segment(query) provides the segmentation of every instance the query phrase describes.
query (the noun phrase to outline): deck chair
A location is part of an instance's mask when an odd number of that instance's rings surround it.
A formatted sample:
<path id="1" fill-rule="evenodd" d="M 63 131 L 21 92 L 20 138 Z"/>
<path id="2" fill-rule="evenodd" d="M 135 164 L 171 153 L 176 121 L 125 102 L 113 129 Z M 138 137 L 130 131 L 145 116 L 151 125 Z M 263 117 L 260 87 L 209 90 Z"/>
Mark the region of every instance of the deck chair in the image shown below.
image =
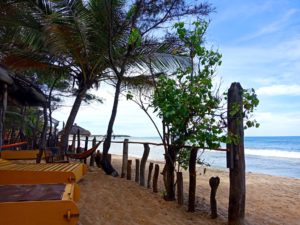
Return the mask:
<path id="1" fill-rule="evenodd" d="M 79 189 L 77 184 L 71 183 L 73 184 L 45 184 L 23 185 L 0 185 L 0 224 L 7 225 L 31 225 L 33 224 L 50 225 L 58 224 L 63 225 L 76 225 L 79 219 L 79 211 L 76 202 L 79 198 Z"/>
<path id="2" fill-rule="evenodd" d="M 36 159 L 39 152 L 38 150 L 3 150 L 1 151 L 0 152 L 0 156 L 2 159 L 13 160 L 34 160 Z M 43 159 L 45 156 L 45 154 L 43 154 Z"/>
<path id="3" fill-rule="evenodd" d="M 83 178 L 87 171 L 87 165 L 80 163 L 66 163 L 44 164 L 25 164 L 13 163 L 6 160 L 0 159 L 0 184 L 36 184 L 59 183 L 72 183 L 77 182 Z"/>

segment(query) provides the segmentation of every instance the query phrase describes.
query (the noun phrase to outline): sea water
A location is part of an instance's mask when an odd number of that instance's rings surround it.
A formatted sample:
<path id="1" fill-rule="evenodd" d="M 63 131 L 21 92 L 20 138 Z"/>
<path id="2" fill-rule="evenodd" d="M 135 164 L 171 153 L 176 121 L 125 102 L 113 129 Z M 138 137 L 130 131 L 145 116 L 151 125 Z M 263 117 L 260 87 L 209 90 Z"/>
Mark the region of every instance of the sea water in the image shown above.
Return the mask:
<path id="1" fill-rule="evenodd" d="M 296 178 L 300 178 L 300 136 L 285 136 L 281 137 L 277 136 L 275 137 L 245 137 L 245 147 L 246 169 L 247 172 L 263 173 L 271 175 L 284 176 Z M 206 150 L 203 152 L 199 150 L 199 156 L 205 163 L 210 164 L 210 166 L 221 168 L 226 168 L 226 153 L 218 151 Z M 156 160 L 164 160 L 164 151 L 162 146 L 150 145 L 150 150 L 149 159 Z M 143 144 L 129 144 L 129 155 L 134 156 L 141 157 L 143 153 Z M 160 139 L 156 137 L 129 137 L 129 141 L 144 142 L 150 142 L 161 143 Z M 110 154 L 122 154 L 122 144 L 112 143 L 110 150 Z M 120 137 L 113 140 L 114 141 L 121 141 L 125 139 Z M 96 140 L 100 140 L 99 136 Z"/>

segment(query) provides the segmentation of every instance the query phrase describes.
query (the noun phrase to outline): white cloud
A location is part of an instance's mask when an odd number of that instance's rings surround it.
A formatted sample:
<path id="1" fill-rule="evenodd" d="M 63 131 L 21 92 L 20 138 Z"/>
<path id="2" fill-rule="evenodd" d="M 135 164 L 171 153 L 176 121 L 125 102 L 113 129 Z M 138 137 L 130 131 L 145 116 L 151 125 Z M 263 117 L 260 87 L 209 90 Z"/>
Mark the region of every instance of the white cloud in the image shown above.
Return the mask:
<path id="1" fill-rule="evenodd" d="M 270 112 L 257 112 L 259 113 L 255 113 L 255 119 L 260 123 L 260 127 L 256 129 L 257 128 L 252 128 L 245 131 L 246 136 L 293 136 L 300 135 L 299 127 L 300 125 L 300 114 L 298 113 L 282 113 L 282 114 Z"/>
<path id="2" fill-rule="evenodd" d="M 262 87 L 257 89 L 257 94 L 260 95 L 274 96 L 285 95 L 299 96 L 300 94 L 300 85 L 271 85 L 273 86 L 268 86 Z"/>
<path id="3" fill-rule="evenodd" d="M 300 11 L 297 9 L 291 8 L 280 18 L 279 19 L 261 27 L 261 28 L 253 33 L 249 34 L 245 36 L 240 39 L 242 41 L 247 41 L 251 39 L 257 38 L 266 35 L 271 34 L 284 29 L 291 20 L 291 17 Z"/>

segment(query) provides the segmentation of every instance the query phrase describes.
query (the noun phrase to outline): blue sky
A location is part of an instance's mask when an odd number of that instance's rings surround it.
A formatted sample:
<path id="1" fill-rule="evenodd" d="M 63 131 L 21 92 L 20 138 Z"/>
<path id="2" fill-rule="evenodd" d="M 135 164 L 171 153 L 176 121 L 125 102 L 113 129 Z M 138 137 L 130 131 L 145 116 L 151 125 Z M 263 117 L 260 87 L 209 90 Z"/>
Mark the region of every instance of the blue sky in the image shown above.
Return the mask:
<path id="1" fill-rule="evenodd" d="M 294 0 L 209 0 L 216 8 L 216 12 L 210 15 L 210 24 L 206 38 L 207 42 L 220 52 L 223 56 L 223 63 L 217 72 L 217 78 L 220 79 L 224 90 L 228 88 L 231 82 L 240 82 L 244 88 L 255 88 L 260 100 L 260 104 L 255 114 L 256 118 L 261 125 L 259 129 L 250 129 L 245 132 L 247 136 L 277 136 L 300 135 L 300 14 L 300 1 Z M 147 118 L 136 105 L 123 99 L 120 105 L 114 130 L 116 134 L 129 134 L 133 136 L 156 136 L 155 130 Z M 106 99 L 103 105 L 99 104 L 83 105 L 75 122 L 91 130 L 94 133 L 101 134 L 105 133 L 111 109 L 113 90 L 106 87 L 99 90 L 99 94 Z M 60 120 L 66 120 L 71 107 L 65 107 L 55 112 L 54 116 Z"/>

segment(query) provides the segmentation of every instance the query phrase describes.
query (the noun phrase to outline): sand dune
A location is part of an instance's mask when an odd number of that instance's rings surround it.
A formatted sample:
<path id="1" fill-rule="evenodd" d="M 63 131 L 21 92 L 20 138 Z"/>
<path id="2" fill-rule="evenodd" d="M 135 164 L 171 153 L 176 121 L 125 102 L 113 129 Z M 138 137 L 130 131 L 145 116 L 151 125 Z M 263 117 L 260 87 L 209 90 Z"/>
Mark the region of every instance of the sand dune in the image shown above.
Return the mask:
<path id="1" fill-rule="evenodd" d="M 199 168 L 197 179 L 197 209 L 195 213 L 190 213 L 186 212 L 186 206 L 178 206 L 176 202 L 167 202 L 162 199 L 162 186 L 161 175 L 159 186 L 161 191 L 155 194 L 149 189 L 140 186 L 136 183 L 122 178 L 115 178 L 105 175 L 101 169 L 95 168 L 91 168 L 86 176 L 79 184 L 81 188 L 81 197 L 78 204 L 81 212 L 79 225 L 132 225 L 136 224 L 143 225 L 155 225 L 210 224 L 227 224 L 228 189 L 228 173 L 225 171 L 208 168 L 206 173 L 203 175 L 203 169 Z M 295 179 L 255 174 L 249 173 L 247 178 L 246 224 L 268 225 L 279 224 L 300 225 L 300 179 Z M 209 210 L 209 196 L 210 190 L 208 181 L 211 176 L 220 176 L 221 182 L 217 193 L 218 209 L 219 217 L 214 220 L 210 219 Z M 120 172 L 120 158 L 113 156 L 113 163 Z M 188 173 L 184 173 L 185 191 L 188 191 Z"/>

